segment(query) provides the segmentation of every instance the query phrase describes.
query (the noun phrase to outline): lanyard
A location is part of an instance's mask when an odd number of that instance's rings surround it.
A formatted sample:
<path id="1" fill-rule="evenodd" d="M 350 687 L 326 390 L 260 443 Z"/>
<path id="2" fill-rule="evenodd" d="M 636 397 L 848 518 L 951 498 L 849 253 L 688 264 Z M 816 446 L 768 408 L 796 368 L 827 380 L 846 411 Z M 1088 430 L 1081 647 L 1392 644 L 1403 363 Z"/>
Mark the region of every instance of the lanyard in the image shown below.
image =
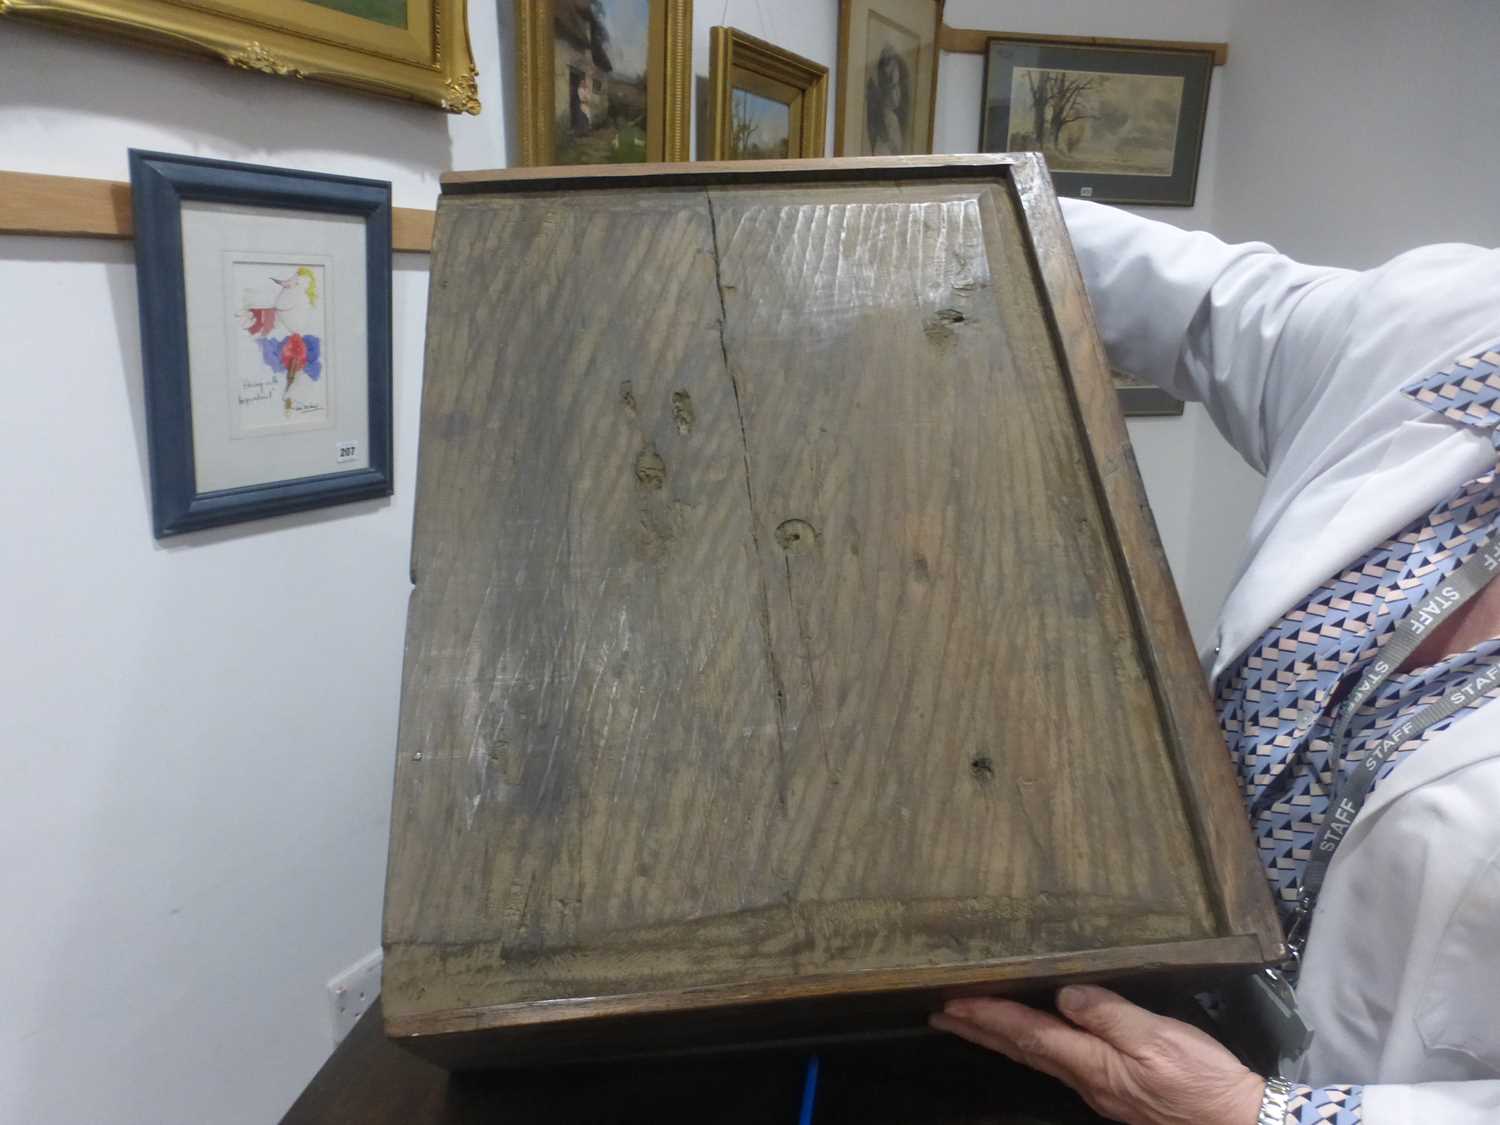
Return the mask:
<path id="1" fill-rule="evenodd" d="M 1405 742 L 1452 715 L 1500 683 L 1500 665 L 1493 665 L 1448 691 L 1443 698 L 1394 725 L 1336 788 L 1323 821 L 1315 835 L 1287 941 L 1292 959 L 1298 959 L 1306 943 L 1311 916 L 1334 854 L 1370 794 L 1380 770 Z M 1487 539 L 1419 606 L 1406 617 L 1380 651 L 1338 711 L 1331 740 L 1330 764 L 1335 774 L 1344 756 L 1349 728 L 1356 712 L 1415 650 L 1426 635 L 1451 616 L 1500 572 L 1500 537 Z"/>

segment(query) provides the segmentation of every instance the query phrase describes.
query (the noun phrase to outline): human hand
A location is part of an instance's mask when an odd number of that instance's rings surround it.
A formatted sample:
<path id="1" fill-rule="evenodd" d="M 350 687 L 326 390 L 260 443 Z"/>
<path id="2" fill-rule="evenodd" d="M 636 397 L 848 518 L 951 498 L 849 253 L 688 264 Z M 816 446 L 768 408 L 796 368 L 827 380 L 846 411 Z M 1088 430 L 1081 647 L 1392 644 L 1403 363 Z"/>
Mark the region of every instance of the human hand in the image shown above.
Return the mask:
<path id="1" fill-rule="evenodd" d="M 951 1001 L 930 1019 L 931 1026 L 954 1034 L 1063 1081 L 1079 1093 L 1096 1113 L 1127 1125 L 1256 1125 L 1265 1081 L 1242 1065 L 1227 1049 L 1191 1025 L 1152 1013 L 1107 990 L 1096 986 L 1076 985 L 1060 989 L 1057 1004 L 1066 1020 L 1012 1001 L 980 998 Z"/>

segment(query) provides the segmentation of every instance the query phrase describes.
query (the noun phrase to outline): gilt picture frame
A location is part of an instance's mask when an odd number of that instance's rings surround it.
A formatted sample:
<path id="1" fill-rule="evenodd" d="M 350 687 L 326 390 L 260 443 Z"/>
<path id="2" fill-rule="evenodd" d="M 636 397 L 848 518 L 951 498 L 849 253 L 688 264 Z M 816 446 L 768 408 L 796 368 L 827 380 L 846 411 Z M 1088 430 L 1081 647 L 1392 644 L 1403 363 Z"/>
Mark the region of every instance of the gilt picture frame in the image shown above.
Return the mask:
<path id="1" fill-rule="evenodd" d="M 826 132 L 828 67 L 731 27 L 717 26 L 710 29 L 710 87 L 712 102 L 710 129 L 711 160 L 814 158 L 826 156 Z"/>
<path id="2" fill-rule="evenodd" d="M 926 154 L 932 152 L 943 0 L 840 0 L 835 119 L 835 156 Z"/>
<path id="3" fill-rule="evenodd" d="M 0 0 L 0 15 L 32 19 L 215 58 L 234 67 L 275 75 L 330 83 L 417 102 L 455 113 L 477 114 L 480 110 L 476 71 L 468 33 L 466 0 L 55 0 Z"/>
<path id="4" fill-rule="evenodd" d="M 391 494 L 393 490 L 390 183 L 136 150 L 130 160 L 154 534 L 158 537 Z"/>
<path id="5" fill-rule="evenodd" d="M 683 161 L 690 159 L 692 0 L 516 0 L 517 50 L 521 163 L 526 166 Z"/>
<path id="6" fill-rule="evenodd" d="M 1216 45 L 1164 44 L 1115 40 L 1097 45 L 1070 40 L 1005 35 L 988 39 L 982 97 L 979 149 L 986 152 L 1038 151 L 1045 155 L 1057 194 L 1119 204 L 1190 206 L 1194 204 Z"/>

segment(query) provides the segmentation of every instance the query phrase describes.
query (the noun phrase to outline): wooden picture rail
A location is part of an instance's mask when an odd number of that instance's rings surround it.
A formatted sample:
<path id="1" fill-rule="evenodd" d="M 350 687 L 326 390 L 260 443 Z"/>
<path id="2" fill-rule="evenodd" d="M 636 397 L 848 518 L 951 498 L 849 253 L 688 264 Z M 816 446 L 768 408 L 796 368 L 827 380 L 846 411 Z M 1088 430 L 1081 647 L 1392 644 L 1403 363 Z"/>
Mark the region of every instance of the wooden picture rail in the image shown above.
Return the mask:
<path id="1" fill-rule="evenodd" d="M 1215 66 L 1226 65 L 1228 57 L 1228 43 L 1076 36 L 1001 32 L 975 28 L 957 28 L 943 24 L 939 28 L 938 44 L 941 50 L 956 53 L 985 54 L 990 39 L 1044 43 L 1068 46 L 1086 46 L 1112 48 L 1212 52 Z"/>
<path id="2" fill-rule="evenodd" d="M 0 171 L 0 234 L 41 235 L 127 239 L 134 237 L 130 185 L 123 182 L 40 174 Z M 396 207 L 392 209 L 393 250 L 400 252 L 430 253 L 435 214 L 432 210 Z"/>

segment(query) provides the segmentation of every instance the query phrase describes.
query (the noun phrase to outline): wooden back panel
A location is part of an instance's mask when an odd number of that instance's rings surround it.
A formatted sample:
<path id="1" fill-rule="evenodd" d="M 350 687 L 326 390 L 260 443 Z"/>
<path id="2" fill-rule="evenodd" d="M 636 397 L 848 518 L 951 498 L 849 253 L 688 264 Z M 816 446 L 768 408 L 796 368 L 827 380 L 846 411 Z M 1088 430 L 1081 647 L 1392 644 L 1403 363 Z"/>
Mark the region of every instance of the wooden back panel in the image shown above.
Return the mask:
<path id="1" fill-rule="evenodd" d="M 1153 966 L 1252 963 L 1274 953 L 1275 933 L 1227 768 L 1138 488 L 1057 213 L 1031 163 L 894 162 L 713 168 L 626 179 L 455 181 L 441 203 L 434 256 L 411 603 L 386 915 L 385 1007 L 388 1029 L 444 1057 L 526 1058 L 701 1041 L 704 1027 L 671 1015 L 697 1011 L 725 1038 L 916 1023 L 935 994 Z M 1062 325 L 1048 261 L 1064 260 L 1072 326 Z"/>

